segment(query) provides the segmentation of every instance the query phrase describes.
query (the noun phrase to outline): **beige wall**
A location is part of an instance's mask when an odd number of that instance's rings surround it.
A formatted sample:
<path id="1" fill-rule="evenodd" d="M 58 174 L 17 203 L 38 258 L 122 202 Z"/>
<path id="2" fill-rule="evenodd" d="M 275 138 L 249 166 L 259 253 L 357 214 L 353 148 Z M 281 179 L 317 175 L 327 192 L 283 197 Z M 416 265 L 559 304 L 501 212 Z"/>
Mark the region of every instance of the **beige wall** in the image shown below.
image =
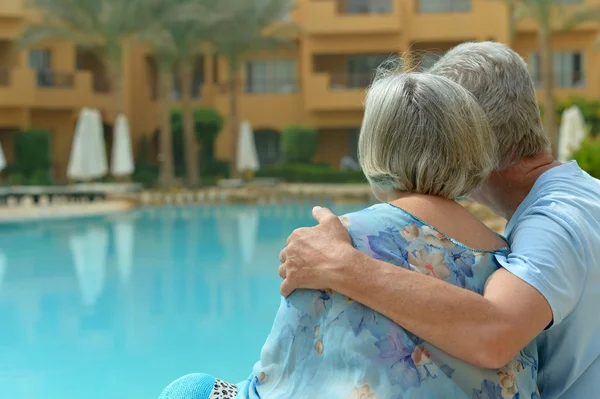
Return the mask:
<path id="1" fill-rule="evenodd" d="M 248 120 L 255 129 L 273 129 L 280 132 L 290 125 L 297 124 L 314 126 L 321 131 L 316 161 L 329 162 L 337 168 L 341 157 L 347 153 L 346 128 L 360 126 L 365 89 L 332 90 L 331 84 L 344 77 L 346 55 L 400 53 L 411 49 L 419 52 L 433 49 L 444 51 L 464 40 L 496 40 L 505 42 L 509 40 L 508 12 L 501 3 L 488 0 L 473 0 L 471 13 L 420 14 L 416 9 L 417 0 L 392 0 L 393 12 L 387 15 L 340 15 L 335 0 L 298 0 L 292 15 L 303 31 L 296 37 L 294 49 L 273 54 L 255 54 L 254 59 L 292 58 L 297 62 L 298 93 L 259 95 L 245 93 L 245 69 L 240 71 L 239 114 L 241 120 Z M 10 147 L 5 129 L 45 128 L 52 132 L 56 177 L 64 178 L 75 120 L 81 106 L 99 108 L 110 126 L 115 117 L 112 97 L 107 94 L 94 92 L 94 76 L 103 74 L 101 65 L 88 56 L 83 57 L 84 71 L 75 71 L 77 52 L 73 44 L 62 41 L 52 41 L 35 46 L 52 50 L 52 66 L 55 71 L 74 74 L 74 87 L 70 89 L 37 88 L 33 71 L 28 69 L 27 51 L 15 51 L 14 39 L 25 21 L 37 16 L 23 12 L 20 0 L 11 0 L 10 6 L 0 0 L 0 69 L 12 67 L 9 87 L 0 87 L 0 125 L 1 143 Z M 147 49 L 139 46 L 128 48 L 123 61 L 124 92 L 124 111 L 129 117 L 133 139 L 137 141 L 144 134 L 151 135 L 159 126 L 158 103 L 151 93 L 158 74 Z M 556 35 L 553 43 L 556 49 L 585 50 L 586 85 L 582 88 L 556 89 L 557 97 L 579 94 L 591 98 L 600 96 L 600 74 L 596 73 L 600 63 L 600 53 L 592 45 L 599 31 L 599 24 L 588 24 L 570 32 Z M 211 55 L 205 57 L 205 81 L 200 98 L 194 100 L 194 106 L 210 106 L 227 116 L 229 112 L 229 96 L 223 86 L 227 79 L 227 64 L 220 58 L 215 66 Z M 525 57 L 538 47 L 534 27 L 530 21 L 520 23 L 513 47 Z M 217 156 L 226 160 L 230 154 L 230 120 L 226 117 L 225 127 L 217 141 Z M 600 0 L 586 0 L 587 3 L 600 5 Z M 180 103 L 174 102 L 172 107 L 180 107 Z M 5 148 L 5 153 L 10 154 L 10 148 Z"/>
<path id="2" fill-rule="evenodd" d="M 331 164 L 335 169 L 339 168 L 340 160 L 348 154 L 349 147 L 348 146 L 348 129 L 323 129 L 319 131 L 319 140 L 318 149 L 315 158 L 315 162 L 323 162 Z"/>

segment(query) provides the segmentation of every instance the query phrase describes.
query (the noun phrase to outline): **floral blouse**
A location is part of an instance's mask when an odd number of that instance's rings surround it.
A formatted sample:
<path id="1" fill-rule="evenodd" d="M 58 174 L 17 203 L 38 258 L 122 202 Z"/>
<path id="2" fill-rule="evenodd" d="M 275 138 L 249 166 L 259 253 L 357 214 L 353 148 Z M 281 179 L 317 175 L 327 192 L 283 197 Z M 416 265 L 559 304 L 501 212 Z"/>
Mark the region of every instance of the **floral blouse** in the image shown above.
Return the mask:
<path id="1" fill-rule="evenodd" d="M 282 301 L 271 332 L 249 379 L 240 389 L 239 398 L 279 398 L 370 399 L 423 398 L 522 399 L 539 398 L 536 387 L 538 361 L 536 345 L 532 343 L 502 369 L 492 370 L 478 368 L 449 355 L 402 328 L 386 317 L 334 291 L 299 290 Z M 509 249 L 492 252 L 475 250 L 459 243 L 406 212 L 389 204 L 379 204 L 342 218 L 356 248 L 376 259 L 440 279 L 457 286 L 482 294 L 485 282 L 492 273 L 498 269 L 494 256 Z"/>

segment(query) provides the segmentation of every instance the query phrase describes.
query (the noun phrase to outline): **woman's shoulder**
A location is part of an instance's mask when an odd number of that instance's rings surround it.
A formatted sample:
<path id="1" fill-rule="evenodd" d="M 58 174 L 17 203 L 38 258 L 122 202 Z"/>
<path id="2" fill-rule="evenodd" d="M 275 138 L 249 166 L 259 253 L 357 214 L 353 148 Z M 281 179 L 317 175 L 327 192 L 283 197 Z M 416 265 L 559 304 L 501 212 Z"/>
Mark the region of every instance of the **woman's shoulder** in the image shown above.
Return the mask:
<path id="1" fill-rule="evenodd" d="M 417 220 L 407 213 L 399 213 L 394 207 L 387 203 L 378 203 L 358 211 L 340 216 L 340 219 L 344 226 L 348 228 L 375 229 L 387 224 L 393 223 L 394 225 L 409 224 L 413 223 Z"/>

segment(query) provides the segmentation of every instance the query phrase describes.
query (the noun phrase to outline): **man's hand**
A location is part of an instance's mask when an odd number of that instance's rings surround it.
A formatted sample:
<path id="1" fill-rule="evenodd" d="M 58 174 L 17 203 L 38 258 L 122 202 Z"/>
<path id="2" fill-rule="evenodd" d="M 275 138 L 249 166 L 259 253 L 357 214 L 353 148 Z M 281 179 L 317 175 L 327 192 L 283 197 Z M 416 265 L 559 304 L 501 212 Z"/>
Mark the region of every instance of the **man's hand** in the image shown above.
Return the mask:
<path id="1" fill-rule="evenodd" d="M 330 276 L 345 266 L 344 257 L 354 250 L 348 233 L 338 217 L 329 210 L 321 207 L 314 207 L 312 214 L 319 225 L 311 228 L 303 228 L 295 230 L 288 238 L 286 247 L 280 252 L 280 261 L 279 274 L 283 281 L 280 288 L 281 294 L 286 297 L 298 288 L 317 289 L 331 288 Z"/>

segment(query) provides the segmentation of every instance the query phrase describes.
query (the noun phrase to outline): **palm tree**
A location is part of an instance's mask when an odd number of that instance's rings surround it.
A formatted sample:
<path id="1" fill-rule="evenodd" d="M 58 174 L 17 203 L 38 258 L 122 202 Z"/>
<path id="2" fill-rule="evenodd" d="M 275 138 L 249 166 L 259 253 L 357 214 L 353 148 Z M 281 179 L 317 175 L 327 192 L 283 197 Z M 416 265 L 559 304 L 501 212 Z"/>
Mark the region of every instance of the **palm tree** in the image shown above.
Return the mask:
<path id="1" fill-rule="evenodd" d="M 171 93 L 173 76 L 177 75 L 181 84 L 182 113 L 184 137 L 185 160 L 187 173 L 187 181 L 190 186 L 196 186 L 199 182 L 199 167 L 197 145 L 195 134 L 192 104 L 192 98 L 193 70 L 197 57 L 204 52 L 207 43 L 212 34 L 216 32 L 219 23 L 223 21 L 226 17 L 218 0 L 162 0 L 172 8 L 161 18 L 161 26 L 159 31 L 147 31 L 141 38 L 150 48 L 158 62 L 161 91 L 161 133 L 160 138 L 161 152 L 163 156 L 161 174 L 161 178 L 165 184 L 173 180 L 172 137 L 170 122 L 171 101 L 170 97 Z"/>
<path id="2" fill-rule="evenodd" d="M 157 58 L 158 76 L 160 111 L 160 125 L 159 144 L 161 157 L 160 160 L 160 170 L 159 181 L 162 186 L 168 187 L 172 185 L 175 177 L 174 173 L 172 132 L 171 121 L 171 106 L 172 78 L 173 65 L 170 59 L 166 58 Z"/>
<path id="3" fill-rule="evenodd" d="M 292 24 L 281 23 L 290 12 L 294 5 L 294 0 L 226 0 L 232 16 L 221 24 L 219 34 L 214 36 L 211 41 L 217 52 L 225 58 L 228 66 L 228 80 L 230 125 L 231 131 L 230 140 L 232 161 L 231 166 L 231 173 L 236 176 L 237 145 L 240 120 L 238 106 L 238 92 L 239 88 L 238 79 L 243 60 L 250 55 L 263 51 L 273 51 L 291 45 L 290 34 L 296 29 Z"/>
<path id="4" fill-rule="evenodd" d="M 551 40 L 555 27 L 553 23 L 562 19 L 563 29 L 571 29 L 580 23 L 591 19 L 593 15 L 597 15 L 597 10 L 579 8 L 576 12 L 570 12 L 564 7 L 568 2 L 564 0 L 503 0 L 509 6 L 511 29 L 511 39 L 514 37 L 518 21 L 523 18 L 531 18 L 537 26 L 541 71 L 542 85 L 544 100 L 544 121 L 547 134 L 551 142 L 553 154 L 556 158 L 558 146 L 558 133 L 555 118 L 553 55 Z"/>
<path id="5" fill-rule="evenodd" d="M 49 39 L 62 39 L 72 41 L 79 47 L 94 53 L 103 64 L 107 71 L 110 84 L 110 89 L 114 99 L 115 115 L 123 112 L 122 85 L 122 65 L 123 49 L 130 40 L 142 31 L 153 29 L 163 11 L 164 4 L 157 0 L 47 0 L 30 0 L 30 5 L 42 13 L 43 17 L 40 21 L 30 25 L 23 31 L 20 37 L 20 44 L 25 47 Z"/>

